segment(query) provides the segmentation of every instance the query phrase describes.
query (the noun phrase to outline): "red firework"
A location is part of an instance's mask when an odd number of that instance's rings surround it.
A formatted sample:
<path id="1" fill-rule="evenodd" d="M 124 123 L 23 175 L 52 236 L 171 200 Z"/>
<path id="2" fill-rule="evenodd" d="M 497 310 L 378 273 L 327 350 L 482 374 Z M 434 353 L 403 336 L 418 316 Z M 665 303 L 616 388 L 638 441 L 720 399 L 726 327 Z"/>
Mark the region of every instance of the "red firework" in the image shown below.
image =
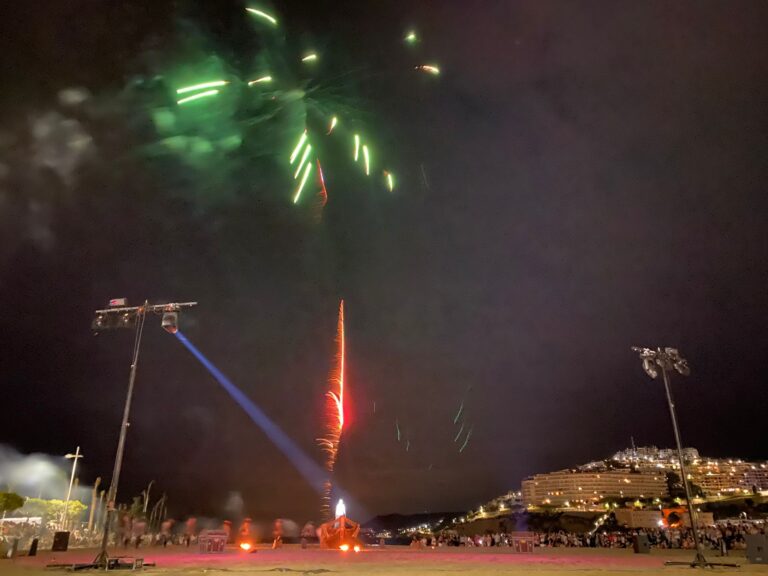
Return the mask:
<path id="1" fill-rule="evenodd" d="M 344 303 L 342 299 L 340 303 L 337 330 L 336 344 L 337 342 L 336 362 L 329 379 L 330 388 L 326 393 L 326 410 L 325 414 L 326 426 L 326 434 L 317 440 L 319 444 L 326 454 L 325 466 L 329 474 L 333 473 L 338 453 L 340 441 L 344 426 L 345 419 L 344 410 L 345 367 Z M 327 516 L 330 512 L 330 495 L 332 484 L 330 478 L 326 481 L 323 499 L 323 510 Z"/>

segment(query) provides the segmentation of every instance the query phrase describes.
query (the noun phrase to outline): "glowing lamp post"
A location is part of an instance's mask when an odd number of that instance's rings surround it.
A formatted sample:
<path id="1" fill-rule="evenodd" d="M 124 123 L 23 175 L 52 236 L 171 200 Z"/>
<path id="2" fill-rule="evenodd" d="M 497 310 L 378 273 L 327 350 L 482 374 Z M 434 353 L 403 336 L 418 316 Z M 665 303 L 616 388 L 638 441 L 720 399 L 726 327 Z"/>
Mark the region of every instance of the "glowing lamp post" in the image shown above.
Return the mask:
<path id="1" fill-rule="evenodd" d="M 682 357 L 676 348 L 650 348 L 632 347 L 632 350 L 638 353 L 642 361 L 643 369 L 652 379 L 656 379 L 661 371 L 665 388 L 677 449 L 681 475 L 685 493 L 691 527 L 696 551 L 696 556 L 692 562 L 666 562 L 666 564 L 682 564 L 694 567 L 708 567 L 718 565 L 725 566 L 738 567 L 734 564 L 715 564 L 707 561 L 703 552 L 697 530 L 698 526 L 696 511 L 693 506 L 691 492 L 683 454 L 682 444 L 668 372 L 675 371 L 682 375 L 687 376 L 691 373 L 686 359 Z"/>

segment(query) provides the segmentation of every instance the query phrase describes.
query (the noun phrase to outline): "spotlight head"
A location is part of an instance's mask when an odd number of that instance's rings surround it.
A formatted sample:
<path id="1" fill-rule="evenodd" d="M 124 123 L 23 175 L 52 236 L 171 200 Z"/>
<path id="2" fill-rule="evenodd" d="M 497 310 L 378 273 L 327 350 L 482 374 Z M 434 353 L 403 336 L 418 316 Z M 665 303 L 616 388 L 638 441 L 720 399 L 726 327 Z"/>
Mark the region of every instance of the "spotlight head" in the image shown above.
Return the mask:
<path id="1" fill-rule="evenodd" d="M 107 318 L 106 314 L 97 314 L 93 320 L 91 326 L 92 330 L 95 332 L 106 329 L 107 327 Z"/>
<path id="2" fill-rule="evenodd" d="M 650 377 L 654 379 L 658 377 L 658 369 L 653 359 L 647 357 L 643 359 L 643 368 Z"/>
<path id="3" fill-rule="evenodd" d="M 681 359 L 674 364 L 675 370 L 682 375 L 686 376 L 690 375 L 690 368 L 686 359 Z"/>
<path id="4" fill-rule="evenodd" d="M 178 332 L 178 312 L 173 311 L 171 312 L 165 312 L 163 315 L 161 324 L 163 329 L 169 333 L 174 334 Z"/>

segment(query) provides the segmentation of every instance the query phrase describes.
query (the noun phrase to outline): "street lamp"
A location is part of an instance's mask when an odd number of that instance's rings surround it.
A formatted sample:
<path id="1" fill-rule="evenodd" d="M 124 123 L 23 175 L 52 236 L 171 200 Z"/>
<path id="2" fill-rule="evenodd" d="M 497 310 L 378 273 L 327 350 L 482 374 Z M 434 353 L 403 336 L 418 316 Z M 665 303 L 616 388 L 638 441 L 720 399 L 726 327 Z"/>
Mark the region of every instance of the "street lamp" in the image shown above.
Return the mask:
<path id="1" fill-rule="evenodd" d="M 147 300 L 142 306 L 132 307 L 125 306 L 125 299 L 117 299 L 110 302 L 111 308 L 95 310 L 95 317 L 91 325 L 92 329 L 97 333 L 103 330 L 125 328 L 135 328 L 135 334 L 132 361 L 130 368 L 129 381 L 112 476 L 108 492 L 106 516 L 100 550 L 93 563 L 97 567 L 106 569 L 108 562 L 107 546 L 110 528 L 114 512 L 126 438 L 138 360 L 145 320 L 148 313 L 162 315 L 162 327 L 171 334 L 178 330 L 178 314 L 181 309 L 195 306 L 198 302 L 169 303 L 150 305 Z"/>
<path id="2" fill-rule="evenodd" d="M 62 529 L 66 531 L 68 524 L 68 508 L 74 481 L 78 459 L 82 458 L 83 456 L 80 452 L 80 448 L 78 445 L 74 454 L 70 453 L 66 454 L 64 458 L 73 460 L 72 470 L 67 494 L 64 509 L 62 525 Z"/>
<path id="3" fill-rule="evenodd" d="M 686 377 L 691 373 L 687 360 L 682 357 L 677 349 L 668 347 L 652 349 L 650 348 L 632 347 L 632 350 L 638 353 L 642 361 L 643 369 L 652 379 L 656 379 L 661 371 L 663 380 L 676 442 L 680 468 L 696 552 L 695 558 L 691 563 L 671 562 L 665 564 L 682 564 L 697 567 L 725 566 L 738 567 L 734 564 L 717 564 L 709 562 L 705 558 L 697 530 L 698 525 L 696 511 L 693 506 L 689 482 L 683 455 L 681 436 L 679 430 L 669 376 L 669 372 L 673 370 Z"/>

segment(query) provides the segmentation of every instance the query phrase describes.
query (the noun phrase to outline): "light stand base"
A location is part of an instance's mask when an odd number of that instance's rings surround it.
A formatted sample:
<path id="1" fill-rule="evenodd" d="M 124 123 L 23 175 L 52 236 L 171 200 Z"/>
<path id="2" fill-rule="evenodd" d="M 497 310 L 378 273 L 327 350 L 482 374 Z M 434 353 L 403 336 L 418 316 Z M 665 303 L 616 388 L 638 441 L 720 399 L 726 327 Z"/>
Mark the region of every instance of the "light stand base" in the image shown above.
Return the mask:
<path id="1" fill-rule="evenodd" d="M 106 550 L 101 550 L 97 556 L 92 563 L 93 567 L 106 570 L 108 567 L 109 560 L 109 556 Z"/>
<path id="2" fill-rule="evenodd" d="M 690 562 L 680 561 L 668 561 L 663 564 L 666 566 L 688 566 L 692 568 L 707 568 L 722 567 L 739 568 L 740 565 L 732 563 L 726 563 L 710 562 L 701 554 L 697 554 L 695 558 Z"/>

